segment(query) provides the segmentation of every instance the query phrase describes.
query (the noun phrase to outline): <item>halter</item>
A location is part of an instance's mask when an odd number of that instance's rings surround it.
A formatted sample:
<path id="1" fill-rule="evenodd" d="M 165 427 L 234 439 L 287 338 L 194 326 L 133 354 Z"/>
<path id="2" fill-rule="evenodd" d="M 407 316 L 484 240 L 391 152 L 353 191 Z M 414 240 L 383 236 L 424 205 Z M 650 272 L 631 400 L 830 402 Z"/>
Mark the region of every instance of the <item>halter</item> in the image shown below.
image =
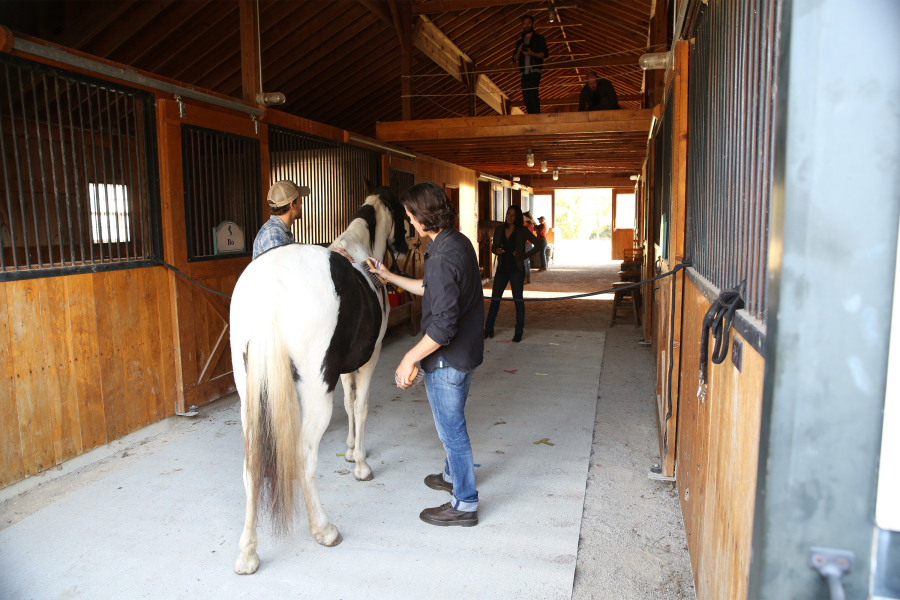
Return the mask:
<path id="1" fill-rule="evenodd" d="M 407 278 L 411 278 L 411 276 L 398 267 L 399 263 L 398 264 L 397 256 L 394 250 L 390 244 L 388 244 L 387 249 L 392 259 L 392 264 L 390 268 L 390 272 L 394 273 Z"/>

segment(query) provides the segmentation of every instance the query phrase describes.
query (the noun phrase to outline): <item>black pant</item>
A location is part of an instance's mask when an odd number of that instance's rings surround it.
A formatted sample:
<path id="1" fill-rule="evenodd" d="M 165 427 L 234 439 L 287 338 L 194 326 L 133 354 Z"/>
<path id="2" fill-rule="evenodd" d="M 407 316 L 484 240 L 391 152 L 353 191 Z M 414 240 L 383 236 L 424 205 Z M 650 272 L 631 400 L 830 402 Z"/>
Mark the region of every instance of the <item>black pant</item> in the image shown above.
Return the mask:
<path id="1" fill-rule="evenodd" d="M 511 288 L 513 298 L 518 299 L 523 298 L 525 273 L 514 266 L 510 269 L 501 266 L 495 274 L 492 291 L 492 298 L 501 298 L 508 284 Z M 489 308 L 485 326 L 485 332 L 493 332 L 495 320 L 502 301 L 492 299 Z M 516 334 L 522 334 L 524 330 L 525 307 L 523 302 L 515 302 L 516 320 L 515 330 Z"/>
<path id="2" fill-rule="evenodd" d="M 528 114 L 540 114 L 539 86 L 541 77 L 541 72 L 533 72 L 529 74 L 522 74 L 521 78 L 522 92 Z"/>

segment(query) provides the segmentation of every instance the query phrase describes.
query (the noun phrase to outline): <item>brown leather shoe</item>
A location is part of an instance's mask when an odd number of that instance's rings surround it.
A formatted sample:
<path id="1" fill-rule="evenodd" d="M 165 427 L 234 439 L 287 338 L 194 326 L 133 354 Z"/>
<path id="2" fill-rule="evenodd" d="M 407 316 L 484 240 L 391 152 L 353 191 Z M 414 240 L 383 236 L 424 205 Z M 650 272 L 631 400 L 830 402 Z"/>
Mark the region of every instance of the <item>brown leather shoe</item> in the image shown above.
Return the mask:
<path id="1" fill-rule="evenodd" d="M 427 476 L 424 480 L 426 486 L 432 489 L 448 492 L 452 494 L 453 488 L 452 482 L 447 482 L 443 479 L 443 475 L 439 473 Z"/>
<path id="2" fill-rule="evenodd" d="M 478 523 L 477 511 L 461 511 L 453 509 L 449 502 L 438 507 L 423 510 L 420 514 L 420 519 L 427 523 L 438 526 L 458 526 L 467 527 L 476 526 Z"/>

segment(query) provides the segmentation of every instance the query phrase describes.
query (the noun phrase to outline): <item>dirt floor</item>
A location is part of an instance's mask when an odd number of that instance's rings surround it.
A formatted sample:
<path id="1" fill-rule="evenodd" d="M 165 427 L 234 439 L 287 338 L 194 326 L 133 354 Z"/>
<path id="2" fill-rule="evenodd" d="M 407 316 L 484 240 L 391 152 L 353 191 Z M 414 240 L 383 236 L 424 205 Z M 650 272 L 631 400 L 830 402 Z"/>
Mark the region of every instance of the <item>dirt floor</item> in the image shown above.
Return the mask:
<path id="1" fill-rule="evenodd" d="M 612 299 L 604 295 L 600 300 L 577 300 L 527 303 L 524 342 L 532 330 L 606 331 L 607 335 L 600 380 L 599 395 L 573 591 L 573 600 L 600 599 L 694 599 L 695 595 L 684 529 L 675 484 L 650 481 L 647 476 L 651 465 L 659 461 L 655 409 L 655 373 L 650 347 L 639 345 L 640 331 L 631 323 L 621 322 L 609 328 Z M 540 292 L 573 293 L 607 289 L 616 280 L 620 262 L 597 265 L 551 265 L 547 272 L 532 274 L 532 283 L 525 286 L 526 296 Z M 498 334 L 511 334 L 514 323 L 514 313 L 511 303 L 504 303 L 495 326 Z"/>

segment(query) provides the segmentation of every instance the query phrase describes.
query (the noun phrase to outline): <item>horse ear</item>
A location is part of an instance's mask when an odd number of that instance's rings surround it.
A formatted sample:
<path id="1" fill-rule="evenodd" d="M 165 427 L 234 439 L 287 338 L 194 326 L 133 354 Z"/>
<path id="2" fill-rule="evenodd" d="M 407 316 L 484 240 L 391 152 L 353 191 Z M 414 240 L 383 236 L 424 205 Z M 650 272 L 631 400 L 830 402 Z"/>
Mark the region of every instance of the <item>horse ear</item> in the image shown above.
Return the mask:
<path id="1" fill-rule="evenodd" d="M 376 186 L 366 177 L 364 177 L 364 180 L 366 188 L 367 195 L 371 195 L 374 190 Z"/>

